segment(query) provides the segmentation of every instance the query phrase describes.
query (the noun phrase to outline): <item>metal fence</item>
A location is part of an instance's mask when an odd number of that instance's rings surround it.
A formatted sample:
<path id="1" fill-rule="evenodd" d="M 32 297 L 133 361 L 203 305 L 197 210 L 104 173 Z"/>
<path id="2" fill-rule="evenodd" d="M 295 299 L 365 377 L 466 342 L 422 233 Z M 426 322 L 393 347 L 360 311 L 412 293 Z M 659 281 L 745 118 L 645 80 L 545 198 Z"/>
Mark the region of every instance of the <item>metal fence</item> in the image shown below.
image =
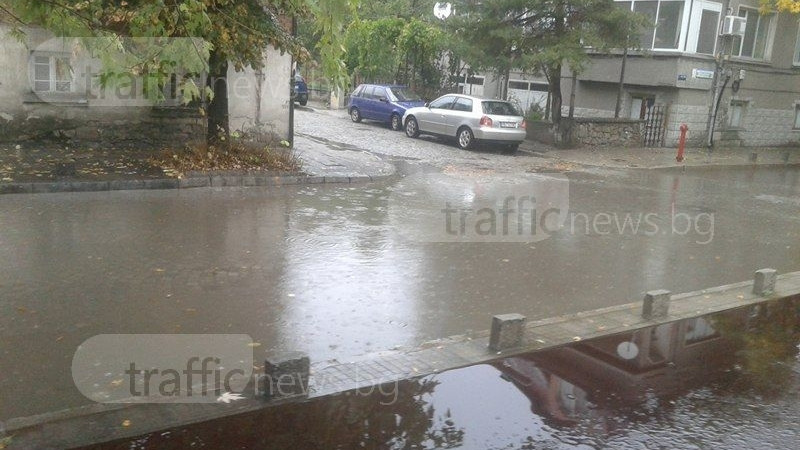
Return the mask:
<path id="1" fill-rule="evenodd" d="M 666 105 L 656 104 L 646 110 L 644 121 L 643 139 L 645 147 L 660 147 L 664 146 L 667 110 L 668 109 Z"/>

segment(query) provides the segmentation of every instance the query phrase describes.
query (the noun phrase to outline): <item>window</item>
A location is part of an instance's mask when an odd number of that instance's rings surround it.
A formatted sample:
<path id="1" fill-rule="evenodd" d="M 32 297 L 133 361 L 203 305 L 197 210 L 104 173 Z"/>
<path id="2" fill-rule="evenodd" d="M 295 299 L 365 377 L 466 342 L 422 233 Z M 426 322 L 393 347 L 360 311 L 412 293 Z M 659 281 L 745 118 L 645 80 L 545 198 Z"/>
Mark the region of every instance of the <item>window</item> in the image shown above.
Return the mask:
<path id="1" fill-rule="evenodd" d="M 717 39 L 722 12 L 722 5 L 721 1 L 695 0 L 691 2 L 685 0 L 645 0 L 623 1 L 616 0 L 617 6 L 644 15 L 648 20 L 648 25 L 639 34 L 639 46 L 644 49 L 653 50 L 683 50 L 690 52 L 713 55 L 716 49 Z"/>
<path id="2" fill-rule="evenodd" d="M 363 91 L 361 95 L 362 98 L 368 99 L 372 99 L 374 94 L 375 87 L 373 86 L 366 86 Z"/>
<path id="3" fill-rule="evenodd" d="M 639 39 L 640 46 L 645 49 L 653 49 L 676 50 L 680 48 L 683 31 L 685 0 L 636 0 L 634 1 L 618 1 L 618 6 L 638 13 L 647 16 L 649 25 L 642 30 Z"/>
<path id="4" fill-rule="evenodd" d="M 456 97 L 453 96 L 444 96 L 430 103 L 430 109 L 450 109 L 451 105 Z"/>
<path id="5" fill-rule="evenodd" d="M 364 91 L 364 87 L 363 85 L 359 85 L 353 93 L 352 96 L 355 97 L 361 97 L 362 92 Z"/>
<path id="6" fill-rule="evenodd" d="M 33 55 L 33 90 L 37 92 L 72 92 L 73 82 L 72 83 L 73 73 L 68 56 L 56 55 Z"/>
<path id="7" fill-rule="evenodd" d="M 683 15 L 684 1 L 661 1 L 659 9 L 655 37 L 654 48 L 675 49 L 679 49 L 679 44 Z"/>
<path id="8" fill-rule="evenodd" d="M 466 83 L 469 84 L 483 86 L 484 82 L 484 77 L 478 76 L 471 76 L 467 78 Z"/>
<path id="9" fill-rule="evenodd" d="M 526 90 L 528 90 L 528 82 L 526 81 L 520 81 L 510 80 L 508 85 L 509 89 Z"/>
<path id="10" fill-rule="evenodd" d="M 375 87 L 372 95 L 371 98 L 375 100 L 379 100 L 382 98 L 388 98 L 386 92 L 385 88 L 379 87 Z"/>
<path id="11" fill-rule="evenodd" d="M 697 40 L 696 51 L 697 53 L 714 55 L 717 38 L 717 28 L 720 14 L 719 12 L 707 9 L 703 9 L 701 13 L 699 32 Z"/>
<path id="12" fill-rule="evenodd" d="M 453 110 L 467 112 L 471 112 L 473 108 L 473 102 L 471 99 L 463 98 L 458 98 L 453 106 Z"/>
<path id="13" fill-rule="evenodd" d="M 511 116 L 517 116 L 521 115 L 514 106 L 510 103 L 503 101 L 483 101 L 482 104 L 482 110 L 484 114 L 502 115 Z"/>
<path id="14" fill-rule="evenodd" d="M 646 95 L 638 95 L 632 97 L 631 102 L 631 107 L 630 118 L 633 119 L 644 120 L 649 110 L 655 103 L 655 97 Z"/>
<path id="15" fill-rule="evenodd" d="M 531 91 L 548 92 L 549 88 L 548 84 L 544 83 L 531 83 L 529 88 Z"/>
<path id="16" fill-rule="evenodd" d="M 796 65 L 800 65 L 800 20 L 798 23 L 798 31 L 795 48 L 794 53 L 793 64 Z"/>
<path id="17" fill-rule="evenodd" d="M 396 101 L 406 102 L 413 101 L 419 101 L 422 99 L 418 95 L 404 88 L 392 88 L 390 91 Z"/>
<path id="18" fill-rule="evenodd" d="M 741 128 L 743 123 L 743 119 L 747 103 L 742 101 L 732 101 L 730 105 L 730 122 L 729 124 L 731 128 Z"/>
<path id="19" fill-rule="evenodd" d="M 757 9 L 743 7 L 739 7 L 738 15 L 747 19 L 744 37 L 735 37 L 733 45 L 733 55 L 756 59 L 767 59 L 769 47 L 768 42 L 773 15 L 761 15 Z"/>
<path id="20" fill-rule="evenodd" d="M 795 104 L 794 113 L 794 122 L 793 129 L 798 130 L 800 130 L 800 103 L 796 103 L 798 104 Z"/>

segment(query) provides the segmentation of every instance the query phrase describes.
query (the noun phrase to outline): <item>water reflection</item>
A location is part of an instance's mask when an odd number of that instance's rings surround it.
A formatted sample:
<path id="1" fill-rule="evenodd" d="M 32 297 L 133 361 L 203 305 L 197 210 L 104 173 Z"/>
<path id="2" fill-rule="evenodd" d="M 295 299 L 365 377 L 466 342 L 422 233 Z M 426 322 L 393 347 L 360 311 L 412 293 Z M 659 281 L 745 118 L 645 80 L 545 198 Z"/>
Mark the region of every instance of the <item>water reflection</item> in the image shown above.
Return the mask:
<path id="1" fill-rule="evenodd" d="M 797 358 L 800 337 L 800 297 L 710 316 L 700 317 L 542 352 L 503 359 L 489 365 L 480 365 L 399 383 L 394 392 L 386 387 L 272 408 L 259 412 L 142 437 L 132 442 L 123 442 L 103 448 L 181 448 L 196 446 L 237 448 L 294 449 L 413 449 L 466 448 L 470 449 L 599 448 L 673 448 L 741 445 L 769 447 L 777 443 L 796 442 L 800 435 L 795 426 L 800 416 L 800 400 L 793 393 L 800 389 L 800 363 Z"/>

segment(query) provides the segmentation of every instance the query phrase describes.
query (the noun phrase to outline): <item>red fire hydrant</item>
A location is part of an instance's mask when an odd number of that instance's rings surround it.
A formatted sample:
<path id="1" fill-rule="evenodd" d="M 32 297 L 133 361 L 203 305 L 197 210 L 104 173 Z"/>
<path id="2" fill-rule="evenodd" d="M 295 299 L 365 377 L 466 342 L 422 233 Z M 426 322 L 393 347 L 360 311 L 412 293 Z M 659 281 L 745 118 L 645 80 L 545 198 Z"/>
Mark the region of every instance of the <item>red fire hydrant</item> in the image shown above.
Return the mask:
<path id="1" fill-rule="evenodd" d="M 684 152 L 686 136 L 688 129 L 688 127 L 685 123 L 680 126 L 681 135 L 680 135 L 678 151 L 676 158 L 676 162 L 682 162 L 684 159 Z"/>

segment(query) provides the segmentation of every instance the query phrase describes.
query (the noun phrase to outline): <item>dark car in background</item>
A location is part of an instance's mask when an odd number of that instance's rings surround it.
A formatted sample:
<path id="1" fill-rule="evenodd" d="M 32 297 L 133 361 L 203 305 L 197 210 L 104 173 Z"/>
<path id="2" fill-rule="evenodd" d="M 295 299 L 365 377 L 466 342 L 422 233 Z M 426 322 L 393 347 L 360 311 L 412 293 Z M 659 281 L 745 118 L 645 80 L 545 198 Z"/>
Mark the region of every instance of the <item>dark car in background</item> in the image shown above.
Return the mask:
<path id="1" fill-rule="evenodd" d="M 292 99 L 297 102 L 301 105 L 304 106 L 308 103 L 309 93 L 308 87 L 304 79 L 301 75 L 297 74 L 294 77 L 294 83 Z"/>
<path id="2" fill-rule="evenodd" d="M 398 131 L 403 129 L 402 118 L 407 109 L 424 105 L 426 103 L 421 98 L 403 86 L 365 84 L 361 84 L 352 92 L 348 106 L 348 111 L 353 122 L 359 122 L 363 119 L 373 120 L 389 124 L 392 130 Z"/>

